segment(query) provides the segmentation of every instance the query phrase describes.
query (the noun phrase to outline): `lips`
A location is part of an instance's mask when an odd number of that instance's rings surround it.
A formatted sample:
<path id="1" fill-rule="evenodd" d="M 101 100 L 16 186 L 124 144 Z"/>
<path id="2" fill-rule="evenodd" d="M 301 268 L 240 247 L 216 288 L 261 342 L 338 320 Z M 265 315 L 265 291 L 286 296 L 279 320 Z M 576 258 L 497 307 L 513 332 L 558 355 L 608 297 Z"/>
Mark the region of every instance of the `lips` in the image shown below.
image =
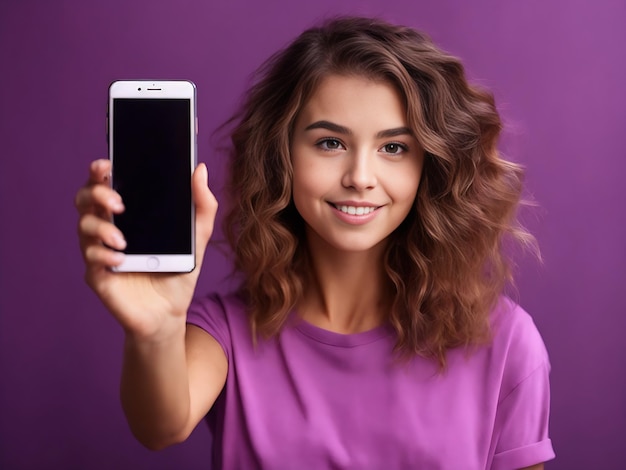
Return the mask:
<path id="1" fill-rule="evenodd" d="M 375 206 L 364 206 L 342 205 L 334 204 L 334 207 L 338 210 L 346 214 L 353 215 L 366 215 L 372 212 L 378 208 Z"/>
<path id="2" fill-rule="evenodd" d="M 341 201 L 333 202 L 327 201 L 330 207 L 334 208 L 333 212 L 340 221 L 348 225 L 359 226 L 367 224 L 378 217 L 379 211 L 384 206 L 365 201 Z"/>
<path id="3" fill-rule="evenodd" d="M 330 202 L 328 203 L 338 211 L 345 214 L 355 216 L 362 216 L 370 214 L 380 208 L 382 206 L 366 201 L 339 201 L 335 202 Z"/>

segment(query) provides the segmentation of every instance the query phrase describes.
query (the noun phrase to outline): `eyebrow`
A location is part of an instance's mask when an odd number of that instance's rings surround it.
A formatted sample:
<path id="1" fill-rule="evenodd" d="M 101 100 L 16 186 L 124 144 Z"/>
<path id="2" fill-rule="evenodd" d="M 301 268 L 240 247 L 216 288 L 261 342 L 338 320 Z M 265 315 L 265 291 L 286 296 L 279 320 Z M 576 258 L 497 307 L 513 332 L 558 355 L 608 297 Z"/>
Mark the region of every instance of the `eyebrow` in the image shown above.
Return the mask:
<path id="1" fill-rule="evenodd" d="M 352 131 L 346 127 L 329 121 L 321 120 L 322 121 L 317 121 L 309 125 L 304 129 L 307 131 L 317 129 L 325 129 L 337 133 L 345 135 L 352 135 Z M 407 127 L 399 127 L 381 131 L 376 134 L 376 138 L 386 138 L 404 135 L 414 136 L 414 133 Z"/>

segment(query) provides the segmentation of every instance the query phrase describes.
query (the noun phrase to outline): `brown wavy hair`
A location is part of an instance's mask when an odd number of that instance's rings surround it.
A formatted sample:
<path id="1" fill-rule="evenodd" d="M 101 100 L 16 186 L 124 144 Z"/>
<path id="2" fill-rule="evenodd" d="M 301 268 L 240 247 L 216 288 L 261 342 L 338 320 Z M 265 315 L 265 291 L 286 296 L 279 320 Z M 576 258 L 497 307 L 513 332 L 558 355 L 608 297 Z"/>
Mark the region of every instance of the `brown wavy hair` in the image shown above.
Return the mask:
<path id="1" fill-rule="evenodd" d="M 235 124 L 228 190 L 231 204 L 224 229 L 235 256 L 235 269 L 243 274 L 242 292 L 249 305 L 253 331 L 266 337 L 278 334 L 302 294 L 308 265 L 303 221 L 292 202 L 292 166 L 290 158 L 290 139 L 296 117 L 320 82 L 331 74 L 356 75 L 396 85 L 404 100 L 408 123 L 425 152 L 424 168 L 414 208 L 391 236 L 384 257 L 393 301 L 389 319 L 397 333 L 396 352 L 405 357 L 419 355 L 435 359 L 444 367 L 447 349 L 489 341 L 489 314 L 512 276 L 511 262 L 503 249 L 506 239 L 529 244 L 534 240 L 516 221 L 516 210 L 520 202 L 523 172 L 520 166 L 502 158 L 496 146 L 502 125 L 492 94 L 468 83 L 461 61 L 438 48 L 427 36 L 409 27 L 392 25 L 378 19 L 349 17 L 330 20 L 301 34 L 289 46 L 275 54 L 259 69 L 239 113 L 230 121 Z"/>

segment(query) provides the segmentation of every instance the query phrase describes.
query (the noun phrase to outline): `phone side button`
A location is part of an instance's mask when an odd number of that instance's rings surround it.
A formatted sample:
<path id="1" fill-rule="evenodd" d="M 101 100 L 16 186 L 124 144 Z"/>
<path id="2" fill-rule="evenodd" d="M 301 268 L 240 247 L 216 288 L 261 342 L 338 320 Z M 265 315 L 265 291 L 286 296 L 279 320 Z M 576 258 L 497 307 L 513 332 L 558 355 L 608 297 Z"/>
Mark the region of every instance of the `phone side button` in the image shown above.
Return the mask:
<path id="1" fill-rule="evenodd" d="M 159 259 L 156 257 L 149 257 L 147 260 L 146 264 L 148 269 L 153 270 L 159 269 L 158 268 L 160 264 Z"/>

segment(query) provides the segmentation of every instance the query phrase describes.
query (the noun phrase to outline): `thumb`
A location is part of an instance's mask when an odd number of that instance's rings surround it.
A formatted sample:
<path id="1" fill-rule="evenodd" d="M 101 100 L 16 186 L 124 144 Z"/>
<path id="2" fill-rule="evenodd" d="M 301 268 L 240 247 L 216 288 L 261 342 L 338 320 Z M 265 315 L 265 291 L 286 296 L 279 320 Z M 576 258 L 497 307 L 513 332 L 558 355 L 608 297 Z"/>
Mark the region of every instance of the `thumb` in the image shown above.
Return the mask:
<path id="1" fill-rule="evenodd" d="M 197 262 L 201 262 L 203 258 L 205 250 L 214 228 L 215 217 L 217 212 L 218 203 L 215 197 L 208 187 L 208 171 L 205 164 L 201 163 L 196 168 L 192 176 L 192 194 L 195 207 L 196 239 L 196 258 Z"/>

